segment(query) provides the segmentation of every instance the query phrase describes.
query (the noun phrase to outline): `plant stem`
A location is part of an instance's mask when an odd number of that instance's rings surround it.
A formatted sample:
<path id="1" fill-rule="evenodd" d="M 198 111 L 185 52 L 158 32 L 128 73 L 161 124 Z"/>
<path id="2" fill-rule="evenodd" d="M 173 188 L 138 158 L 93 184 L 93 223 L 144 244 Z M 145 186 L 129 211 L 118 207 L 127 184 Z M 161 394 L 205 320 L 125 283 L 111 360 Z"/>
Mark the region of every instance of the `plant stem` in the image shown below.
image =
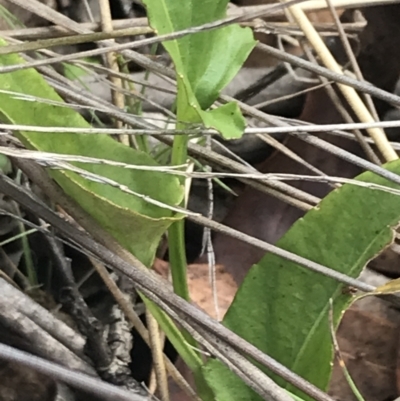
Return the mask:
<path id="1" fill-rule="evenodd" d="M 169 259 L 171 270 L 172 279 L 174 292 L 185 300 L 190 301 L 190 297 L 187 280 L 187 263 L 184 230 L 184 220 L 182 219 L 172 224 L 168 231 Z M 171 164 L 176 165 L 185 164 L 187 157 L 187 146 L 189 138 L 186 134 L 182 136 L 176 136 L 174 140 L 171 158 Z M 197 343 L 189 333 L 184 330 L 182 333 L 189 344 L 194 347 L 197 347 Z M 179 177 L 181 185 L 184 185 L 185 179 L 184 177 Z M 184 206 L 185 199 L 181 202 L 181 206 Z M 178 112 L 178 121 L 180 120 L 179 117 L 179 109 Z M 176 128 L 179 129 L 179 123 L 178 123 Z"/>
<path id="2" fill-rule="evenodd" d="M 186 300 L 189 300 L 189 294 L 187 282 L 187 263 L 185 250 L 184 231 L 184 221 L 180 219 L 180 221 L 173 223 L 170 227 L 168 231 L 169 255 L 169 259 L 171 267 L 171 272 L 174 292 Z"/>
<path id="3" fill-rule="evenodd" d="M 187 263 L 185 247 L 184 228 L 184 220 L 180 220 L 171 225 L 168 231 L 169 255 L 174 292 L 189 302 L 189 292 L 187 282 Z M 184 164 L 187 157 L 187 150 L 188 136 L 177 136 L 174 140 L 172 152 L 171 164 L 174 165 Z M 182 186 L 184 183 L 184 177 L 180 177 Z"/>

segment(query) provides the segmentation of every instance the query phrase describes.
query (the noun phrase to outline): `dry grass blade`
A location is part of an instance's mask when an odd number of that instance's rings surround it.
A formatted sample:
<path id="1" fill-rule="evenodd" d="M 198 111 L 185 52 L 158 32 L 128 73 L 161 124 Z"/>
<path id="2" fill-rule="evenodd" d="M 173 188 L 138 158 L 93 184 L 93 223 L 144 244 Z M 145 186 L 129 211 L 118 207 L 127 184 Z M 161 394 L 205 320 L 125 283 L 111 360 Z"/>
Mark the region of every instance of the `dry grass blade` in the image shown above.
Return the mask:
<path id="1" fill-rule="evenodd" d="M 112 18 L 110 4 L 108 0 L 99 0 L 101 20 L 102 24 L 102 28 L 104 32 L 112 32 L 113 29 L 112 24 Z M 120 90 L 122 87 L 122 80 L 114 75 L 110 75 L 109 79 L 116 88 L 115 90 L 112 90 L 112 94 L 113 102 L 115 106 L 121 109 L 125 109 L 125 98 L 123 94 Z M 115 53 L 110 52 L 106 54 L 107 67 L 111 70 L 118 73 L 119 71 L 119 65 L 117 57 Z M 121 143 L 123 143 L 129 147 L 129 141 L 128 136 L 122 135 L 119 138 Z M 116 124 L 117 128 L 122 128 L 122 122 L 116 119 Z"/>
<path id="2" fill-rule="evenodd" d="M 322 60 L 325 66 L 337 74 L 343 74 L 341 68 L 327 48 L 325 44 L 314 28 L 306 15 L 296 4 L 288 8 L 296 21 L 302 29 L 305 35 L 316 51 Z M 369 123 L 375 122 L 370 113 L 354 89 L 344 85 L 338 84 L 339 88 L 354 112 L 359 117 L 362 122 Z M 385 134 L 382 130 L 370 128 L 366 130 L 375 142 L 378 148 L 387 161 L 396 160 L 398 157 L 388 141 Z"/>

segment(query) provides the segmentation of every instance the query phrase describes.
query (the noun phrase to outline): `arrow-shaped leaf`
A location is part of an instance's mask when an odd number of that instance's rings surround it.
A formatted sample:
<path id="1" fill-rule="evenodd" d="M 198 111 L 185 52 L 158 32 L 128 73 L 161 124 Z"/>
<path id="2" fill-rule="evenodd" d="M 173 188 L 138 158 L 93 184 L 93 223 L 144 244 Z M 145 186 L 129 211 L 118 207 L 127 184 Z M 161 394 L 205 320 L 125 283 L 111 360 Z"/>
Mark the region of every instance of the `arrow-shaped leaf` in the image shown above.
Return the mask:
<path id="1" fill-rule="evenodd" d="M 221 90 L 230 82 L 240 69 L 255 44 L 251 30 L 237 25 L 232 25 L 221 28 L 188 35 L 176 40 L 167 41 L 163 43 L 174 62 L 177 74 L 178 88 L 177 106 L 179 120 L 194 123 L 202 122 L 206 127 L 215 128 L 226 138 L 235 138 L 240 137 L 245 126 L 245 121 L 235 103 L 225 105 L 215 110 L 208 110 L 217 98 Z M 225 17 L 228 0 L 144 0 L 151 25 L 159 35 L 166 34 L 209 23 Z"/>

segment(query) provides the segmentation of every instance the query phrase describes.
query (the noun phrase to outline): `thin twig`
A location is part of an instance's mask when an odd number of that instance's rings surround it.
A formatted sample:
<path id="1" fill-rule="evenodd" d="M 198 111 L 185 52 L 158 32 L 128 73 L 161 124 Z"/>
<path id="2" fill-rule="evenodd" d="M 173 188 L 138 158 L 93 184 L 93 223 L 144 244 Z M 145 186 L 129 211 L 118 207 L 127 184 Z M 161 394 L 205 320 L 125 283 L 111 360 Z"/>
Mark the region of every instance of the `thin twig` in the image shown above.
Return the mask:
<path id="1" fill-rule="evenodd" d="M 280 50 L 268 45 L 259 42 L 256 47 L 278 59 L 312 72 L 325 77 L 333 81 L 350 87 L 371 95 L 379 99 L 387 102 L 396 106 L 400 106 L 400 97 L 377 87 L 368 82 L 361 82 L 358 80 L 351 77 L 323 67 L 310 62 L 302 58 Z"/>
<path id="2" fill-rule="evenodd" d="M 115 134 L 138 135 L 157 135 L 158 137 L 180 135 L 190 135 L 197 136 L 218 135 L 217 131 L 200 127 L 177 130 L 171 129 L 164 129 L 156 127 L 138 128 L 126 128 L 122 129 L 108 128 L 53 127 L 10 124 L 0 124 L 0 130 L 9 131 L 19 131 L 49 133 L 78 133 L 88 135 L 104 134 L 111 135 Z M 351 131 L 357 129 L 380 128 L 396 128 L 400 127 L 400 120 L 386 121 L 382 121 L 371 123 L 348 123 L 326 124 L 310 124 L 303 121 L 292 119 L 282 119 L 278 117 L 265 114 L 249 105 L 247 110 L 253 109 L 266 117 L 273 118 L 274 122 L 281 122 L 280 126 L 256 127 L 249 127 L 244 130 L 244 135 L 248 135 L 265 134 L 272 135 L 292 133 L 315 133 L 324 132 L 329 133 L 333 131 Z M 138 121 L 129 120 L 130 117 L 127 115 L 123 117 L 126 122 L 137 125 Z M 7 135 L 7 132 L 0 132 L 0 135 Z M 98 111 L 103 111 L 103 108 L 99 108 Z M 178 168 L 175 166 L 170 166 L 170 168 Z M 290 124 L 284 123 L 284 121 L 290 122 Z M 24 96 L 27 100 L 30 98 Z"/>
<path id="3" fill-rule="evenodd" d="M 15 44 L 9 45 L 0 49 L 0 55 L 26 52 L 29 51 L 40 50 L 57 46 L 74 45 L 85 43 L 95 42 L 110 39 L 129 37 L 142 35 L 144 33 L 148 33 L 152 31 L 151 29 L 137 28 L 126 28 L 126 29 L 108 32 L 100 32 L 63 36 L 59 38 L 50 39 L 46 39 L 35 41 L 22 42 Z M 7 34 L 0 37 L 8 38 Z"/>

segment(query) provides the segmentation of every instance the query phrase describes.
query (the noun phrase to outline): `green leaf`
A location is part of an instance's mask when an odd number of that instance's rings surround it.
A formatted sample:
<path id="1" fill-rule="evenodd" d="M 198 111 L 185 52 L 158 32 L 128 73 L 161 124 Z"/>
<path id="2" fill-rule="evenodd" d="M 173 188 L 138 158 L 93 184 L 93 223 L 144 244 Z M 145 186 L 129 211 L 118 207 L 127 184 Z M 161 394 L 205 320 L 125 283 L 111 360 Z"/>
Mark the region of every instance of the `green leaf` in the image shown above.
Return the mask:
<path id="1" fill-rule="evenodd" d="M 239 70 L 256 43 L 249 28 L 242 28 L 236 24 L 221 28 L 188 35 L 177 40 L 173 40 L 162 43 L 174 61 L 177 74 L 178 90 L 178 106 L 179 116 L 182 121 L 195 123 L 201 122 L 207 127 L 217 129 L 225 138 L 235 138 L 240 137 L 245 126 L 245 121 L 236 105 L 230 104 L 216 110 L 207 111 L 217 98 L 220 92 L 233 78 Z M 175 0 L 144 0 L 151 25 L 159 35 L 166 34 L 215 21 L 225 17 L 228 0 L 187 0 L 183 2 Z"/>
<path id="2" fill-rule="evenodd" d="M 50 173 L 57 183 L 125 247 L 146 265 L 151 265 L 160 238 L 172 222 L 181 218 L 169 210 L 151 204 L 140 198 L 124 192 L 117 188 L 89 180 L 73 172 L 61 170 L 51 170 Z M 65 133 L 49 134 L 37 132 L 20 132 L 16 135 L 29 148 L 41 151 L 92 157 L 139 165 L 156 166 L 156 162 L 148 155 L 125 146 L 105 135 L 89 135 Z M 169 205 L 179 205 L 183 197 L 183 191 L 177 178 L 170 175 L 152 171 L 141 171 L 106 165 L 74 163 L 73 164 L 92 173 L 106 177 L 126 186 L 131 190 L 145 195 Z M 3 120 L 15 124 L 37 126 L 91 128 L 79 113 L 69 108 L 43 102 L 22 100 L 2 91 L 0 95 L 0 111 Z M 30 69 L 0 75 L 0 89 L 33 96 L 58 102 L 63 101 L 35 70 Z M 2 66 L 18 64 L 25 62 L 17 55 L 1 55 L 0 60 Z M 1 45 L 7 44 L 2 40 Z"/>
<path id="3" fill-rule="evenodd" d="M 245 279 L 224 319 L 224 324 L 266 353 L 322 389 L 326 389 L 330 378 L 332 353 L 328 314 L 329 310 L 329 298 L 333 299 L 334 320 L 336 326 L 342 314 L 352 299 L 343 284 L 271 254 L 266 254 L 260 262 L 253 266 Z M 279 247 L 356 278 L 367 262 L 382 251 L 393 240 L 393 229 L 400 220 L 400 197 L 390 193 L 347 184 L 332 192 L 316 207 L 295 223 L 278 243 Z M 261 400 L 235 376 L 216 361 L 210 361 L 205 370 L 207 380 L 218 396 L 225 399 Z M 368 171 L 356 179 L 399 189 L 396 185 Z M 267 371 L 279 384 L 293 393 L 304 396 L 299 390 Z M 400 174 L 400 161 L 395 161 L 384 166 L 389 170 Z"/>

